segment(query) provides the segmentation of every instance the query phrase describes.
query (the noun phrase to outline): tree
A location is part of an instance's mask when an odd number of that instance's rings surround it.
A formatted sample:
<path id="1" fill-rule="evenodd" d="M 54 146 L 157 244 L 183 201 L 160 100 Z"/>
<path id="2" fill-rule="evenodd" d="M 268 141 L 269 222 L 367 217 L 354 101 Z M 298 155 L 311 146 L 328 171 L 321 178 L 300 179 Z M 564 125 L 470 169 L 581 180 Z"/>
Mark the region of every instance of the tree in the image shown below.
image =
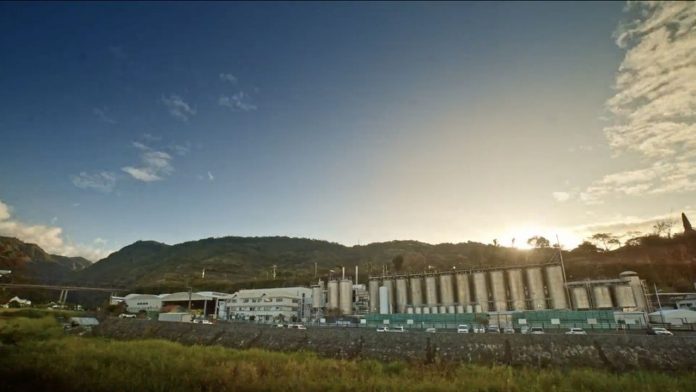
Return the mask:
<path id="1" fill-rule="evenodd" d="M 497 239 L 493 239 L 493 245 L 494 247 L 498 247 L 499 245 L 498 241 Z"/>
<path id="2" fill-rule="evenodd" d="M 527 240 L 527 244 L 533 246 L 538 249 L 541 248 L 548 248 L 550 245 L 550 241 L 544 237 L 542 236 L 536 236 L 532 237 Z"/>
<path id="3" fill-rule="evenodd" d="M 587 241 L 584 241 L 574 249 L 573 252 L 582 253 L 598 253 L 600 250 L 596 245 L 591 242 Z"/>
<path id="4" fill-rule="evenodd" d="M 667 219 L 669 220 L 664 220 L 658 221 L 652 226 L 654 234 L 658 236 L 662 236 L 663 233 L 667 235 L 668 238 L 671 238 L 671 231 L 675 221 Z"/>
<path id="5" fill-rule="evenodd" d="M 603 245 L 605 251 L 609 251 L 609 245 L 620 245 L 618 238 L 610 233 L 595 233 L 589 238 L 596 243 Z"/>
<path id="6" fill-rule="evenodd" d="M 392 263 L 395 272 L 399 272 L 403 269 L 404 259 L 403 255 L 397 255 L 392 259 Z"/>

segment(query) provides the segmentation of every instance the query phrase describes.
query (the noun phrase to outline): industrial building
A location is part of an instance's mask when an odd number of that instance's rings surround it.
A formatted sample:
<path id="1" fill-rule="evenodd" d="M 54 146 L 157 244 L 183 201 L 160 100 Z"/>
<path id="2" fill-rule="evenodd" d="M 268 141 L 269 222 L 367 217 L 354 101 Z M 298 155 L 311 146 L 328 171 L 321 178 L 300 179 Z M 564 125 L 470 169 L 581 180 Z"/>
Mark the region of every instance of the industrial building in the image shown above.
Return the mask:
<path id="1" fill-rule="evenodd" d="M 232 319 L 267 322 L 280 321 L 303 320 L 309 317 L 313 299 L 311 288 L 303 287 L 289 287 L 285 288 L 274 288 L 241 290 L 224 299 L 224 302 L 218 305 L 218 319 Z"/>
<path id="2" fill-rule="evenodd" d="M 111 303 L 122 302 L 126 305 L 126 310 L 131 313 L 137 313 L 142 311 L 151 312 L 163 312 L 172 311 L 180 309 L 186 309 L 192 312 L 207 316 L 215 314 L 218 307 L 218 302 L 231 296 L 230 294 L 207 291 L 201 292 L 180 292 L 168 294 L 129 294 L 124 297 L 111 297 Z"/>

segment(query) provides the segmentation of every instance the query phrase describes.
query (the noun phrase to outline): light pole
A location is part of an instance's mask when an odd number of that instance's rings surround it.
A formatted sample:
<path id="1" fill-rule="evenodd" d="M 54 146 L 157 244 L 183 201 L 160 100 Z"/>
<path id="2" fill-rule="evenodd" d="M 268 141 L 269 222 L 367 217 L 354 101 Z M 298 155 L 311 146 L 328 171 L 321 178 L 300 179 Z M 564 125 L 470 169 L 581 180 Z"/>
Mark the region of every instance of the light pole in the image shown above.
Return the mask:
<path id="1" fill-rule="evenodd" d="M 662 309 L 658 291 L 656 287 L 656 285 L 654 282 L 654 287 L 655 293 L 660 311 L 661 321 L 663 325 L 665 323 L 664 318 L 663 310 Z"/>

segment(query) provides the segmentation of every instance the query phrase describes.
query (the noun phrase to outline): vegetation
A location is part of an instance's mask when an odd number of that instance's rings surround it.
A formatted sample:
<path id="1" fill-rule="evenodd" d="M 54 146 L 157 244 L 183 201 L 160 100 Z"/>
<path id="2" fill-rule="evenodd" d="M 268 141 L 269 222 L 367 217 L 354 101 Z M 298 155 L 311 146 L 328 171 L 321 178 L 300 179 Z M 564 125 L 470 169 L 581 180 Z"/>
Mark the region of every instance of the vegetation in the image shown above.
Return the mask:
<path id="1" fill-rule="evenodd" d="M 415 391 L 419 390 L 470 391 L 596 391 L 619 390 L 642 391 L 691 391 L 696 380 L 696 373 L 669 374 L 645 371 L 615 374 L 602 370 L 580 369 L 538 369 L 495 366 L 490 367 L 441 363 L 430 364 L 382 363 L 370 360 L 351 361 L 320 358 L 308 352 L 282 353 L 257 350 L 235 350 L 211 346 L 188 346 L 160 340 L 116 341 L 99 338 L 63 336 L 59 325 L 51 318 L 34 319 L 13 318 L 0 321 L 0 385 L 4 391 L 44 390 L 61 391 L 269 391 L 353 391 Z"/>

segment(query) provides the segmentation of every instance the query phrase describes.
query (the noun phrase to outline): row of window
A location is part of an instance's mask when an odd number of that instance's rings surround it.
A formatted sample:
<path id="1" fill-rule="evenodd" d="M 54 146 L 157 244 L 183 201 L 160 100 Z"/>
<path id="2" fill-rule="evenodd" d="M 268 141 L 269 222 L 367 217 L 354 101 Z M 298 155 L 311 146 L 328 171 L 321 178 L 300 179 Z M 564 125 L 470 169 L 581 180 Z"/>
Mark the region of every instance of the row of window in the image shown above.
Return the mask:
<path id="1" fill-rule="evenodd" d="M 241 303 L 249 303 L 274 302 L 272 301 L 279 302 L 287 302 L 288 298 L 281 298 L 253 299 L 247 299 L 249 298 L 241 300 L 233 299 L 230 301 L 233 303 L 243 302 Z M 291 302 L 294 303 L 299 303 L 299 299 L 292 299 Z"/>
<path id="2" fill-rule="evenodd" d="M 243 311 L 293 311 L 294 309 L 288 306 L 260 306 L 250 307 L 238 306 L 230 307 L 230 311 L 234 312 Z"/>

